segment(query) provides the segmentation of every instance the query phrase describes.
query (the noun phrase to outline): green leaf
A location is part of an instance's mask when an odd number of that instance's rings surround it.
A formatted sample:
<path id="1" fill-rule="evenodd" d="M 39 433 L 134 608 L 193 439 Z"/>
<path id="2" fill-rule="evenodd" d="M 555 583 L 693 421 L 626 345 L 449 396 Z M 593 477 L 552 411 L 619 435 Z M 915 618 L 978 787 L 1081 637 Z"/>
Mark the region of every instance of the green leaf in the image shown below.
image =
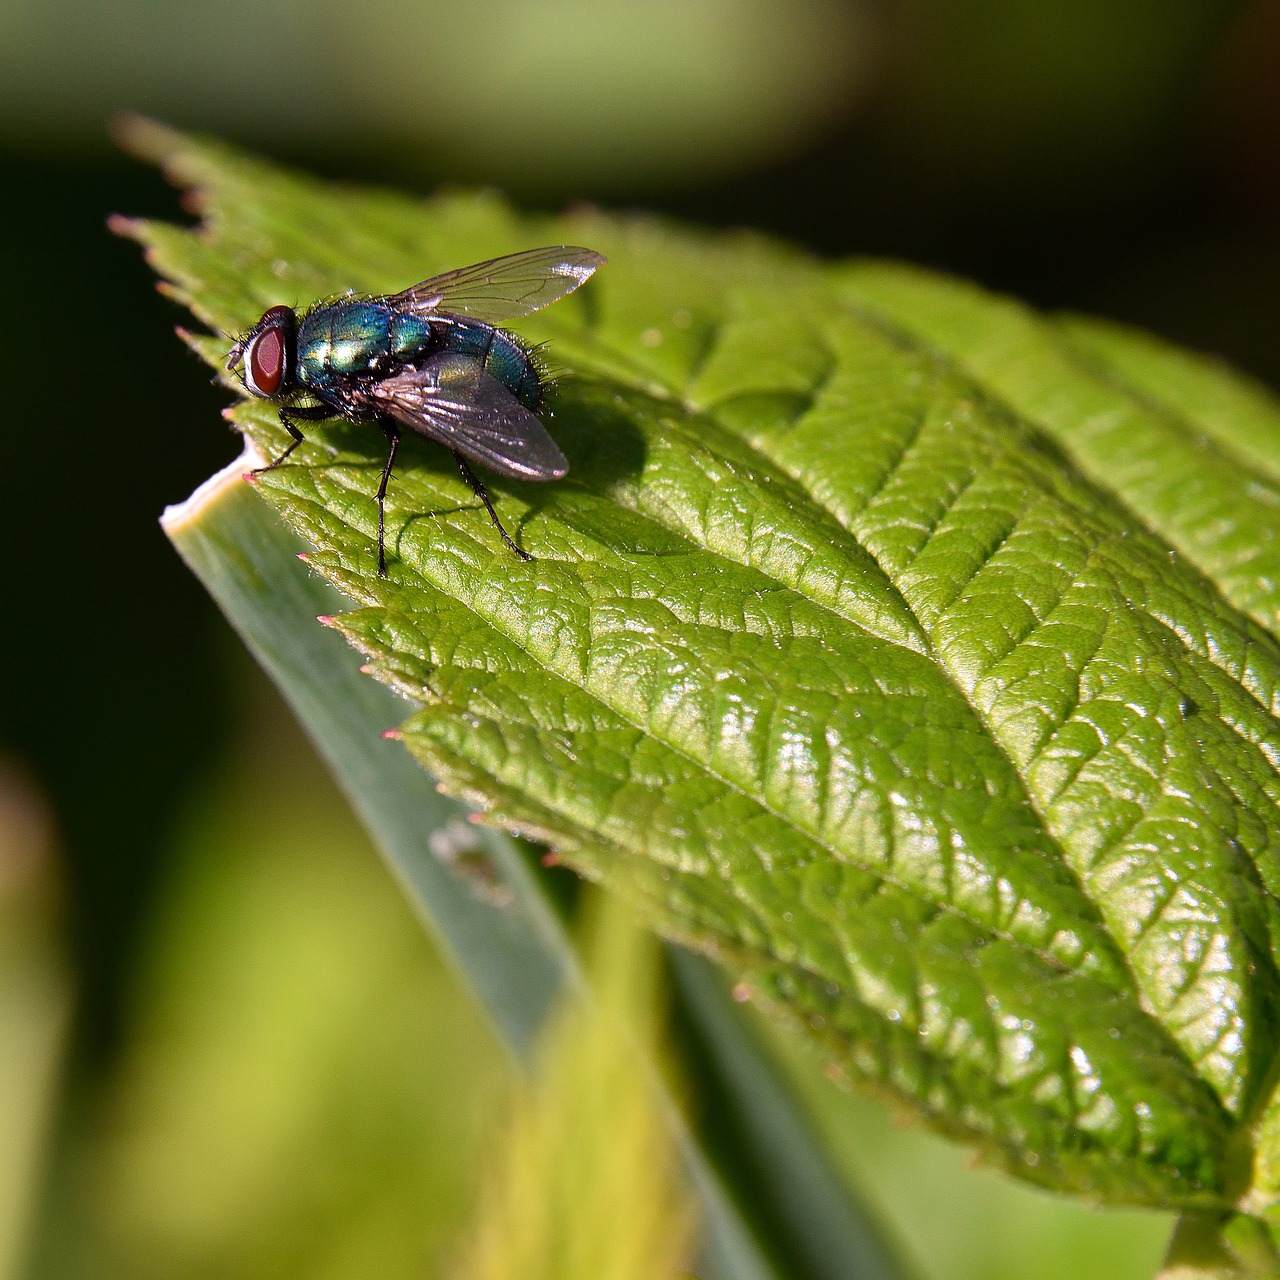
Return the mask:
<path id="1" fill-rule="evenodd" d="M 204 144 L 151 135 L 176 180 L 196 187 L 207 221 L 195 232 L 151 223 L 133 227 L 178 298 L 224 334 L 245 329 L 266 306 L 347 289 L 388 291 L 444 268 L 539 243 L 585 243 L 611 258 L 589 287 L 521 326 L 560 370 L 552 425 L 573 470 L 554 486 L 492 485 L 499 512 L 534 561 L 516 562 L 438 448 L 406 446 L 388 498 L 389 579 L 376 577 L 374 493 L 382 460 L 381 434 L 358 425 L 329 425 L 257 487 L 316 550 L 310 562 L 358 606 L 335 622 L 379 677 L 421 705 L 402 727 L 405 744 L 451 791 L 484 808 L 492 822 L 545 840 L 582 872 L 633 896 L 667 934 L 710 952 L 761 1003 L 800 1021 L 836 1070 L 1028 1179 L 1095 1199 L 1215 1211 L 1251 1191 L 1255 1210 L 1274 1195 L 1269 1133 L 1255 1154 L 1255 1122 L 1268 1110 L 1277 1045 L 1277 767 L 1274 512 L 1267 462 L 1280 448 L 1275 405 L 1222 375 L 1084 323 L 1047 320 L 963 285 L 880 263 L 827 266 L 749 236 L 705 237 L 645 219 L 519 217 L 492 196 L 407 197 L 324 185 Z M 240 403 L 233 416 L 265 457 L 285 441 L 269 405 Z M 196 344 L 215 362 L 225 342 Z"/>

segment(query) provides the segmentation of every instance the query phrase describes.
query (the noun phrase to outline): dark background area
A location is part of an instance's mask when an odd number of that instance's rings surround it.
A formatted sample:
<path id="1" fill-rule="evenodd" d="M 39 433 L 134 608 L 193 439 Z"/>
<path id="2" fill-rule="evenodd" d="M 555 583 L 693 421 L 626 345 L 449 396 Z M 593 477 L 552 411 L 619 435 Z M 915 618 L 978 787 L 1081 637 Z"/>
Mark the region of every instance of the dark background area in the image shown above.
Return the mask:
<path id="1" fill-rule="evenodd" d="M 706 225 L 758 227 L 827 255 L 891 255 L 968 276 L 1041 306 L 1113 316 L 1222 357 L 1280 388 L 1280 0 L 1079 0 L 904 0 L 862 5 L 709 2 L 703 67 L 669 70 L 660 16 L 629 5 L 601 5 L 624 33 L 613 55 L 603 26 L 578 50 L 556 28 L 587 30 L 584 5 L 536 3 L 553 55 L 529 76 L 491 25 L 514 20 L 510 4 L 476 17 L 471 41 L 440 48 L 425 25 L 423 77 L 442 76 L 443 117 L 407 91 L 406 53 L 372 37 L 401 21 L 406 7 L 310 6 L 373 29 L 357 67 L 338 62 L 339 44 L 268 10 L 257 31 L 237 4 L 181 26 L 189 7 L 127 4 L 87 22 L 89 5 L 16 5 L 0 70 L 0 252 L 9 311 L 0 350 L 7 432 L 0 481 L 6 623 L 0 633 L 0 748 L 44 790 L 57 821 L 78 1010 L 73 1055 L 82 1081 L 106 1069 L 120 1041 L 122 997 L 159 878 L 176 807 L 224 748 L 231 724 L 227 654 L 236 643 L 161 535 L 156 517 L 235 453 L 219 414 L 225 396 L 172 333 L 182 316 L 156 292 L 136 249 L 105 231 L 110 212 L 182 218 L 175 196 L 154 172 L 111 151 L 105 124 L 112 109 L 140 108 L 338 177 L 392 182 L 428 193 L 440 181 L 492 183 L 528 207 L 557 208 L 576 200 L 650 209 Z M 780 37 L 733 52 L 736 79 L 704 102 L 696 93 L 746 23 L 786 32 L 799 11 L 813 29 L 791 52 L 800 63 L 829 46 L 839 54 L 756 92 L 751 68 L 768 68 Z M 607 110 L 595 111 L 612 55 L 640 66 Z M 473 112 L 447 95 L 483 68 Z M 638 53 L 629 32 L 638 22 L 653 42 Z M 557 93 L 555 112 L 521 107 Z"/>

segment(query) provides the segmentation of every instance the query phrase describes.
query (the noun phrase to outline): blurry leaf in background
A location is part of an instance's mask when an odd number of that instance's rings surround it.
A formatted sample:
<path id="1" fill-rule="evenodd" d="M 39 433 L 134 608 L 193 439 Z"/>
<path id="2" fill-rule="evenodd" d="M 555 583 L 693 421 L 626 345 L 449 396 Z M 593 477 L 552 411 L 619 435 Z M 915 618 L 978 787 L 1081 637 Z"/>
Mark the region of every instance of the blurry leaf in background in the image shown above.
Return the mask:
<path id="1" fill-rule="evenodd" d="M 394 136 L 414 120 L 429 131 L 432 148 L 449 160 L 451 171 L 485 180 L 496 172 L 524 187 L 583 183 L 633 189 L 641 182 L 736 171 L 794 147 L 846 107 L 862 77 L 871 39 L 863 6 L 830 0 L 502 0 L 484 5 L 480 22 L 475 7 L 394 0 L 377 11 L 400 38 L 387 45 L 384 29 L 357 24 L 343 34 L 352 98 L 363 121 L 375 132 Z M 357 70 L 381 62 L 386 81 L 363 78 Z"/>
<path id="2" fill-rule="evenodd" d="M 80 1219 L 89 1225 L 77 1273 L 123 1277 L 304 1277 L 315 1280 L 376 1275 L 386 1280 L 430 1274 L 467 1204 L 474 1155 L 491 1102 L 507 1074 L 505 1056 L 430 944 L 283 709 L 263 692 L 236 757 L 189 813 L 159 930 L 140 971 L 134 1028 L 85 1159 Z"/>
<path id="3" fill-rule="evenodd" d="M 110 24 L 90 20 L 96 7 L 83 0 L 9 0 L 0 16 L 0 133 L 23 141 L 94 136 L 112 111 L 132 106 L 189 123 L 212 123 L 315 151 L 338 148 L 382 154 L 398 166 L 446 163 L 459 176 L 571 188 L 585 183 L 632 191 L 648 182 L 737 171 L 803 144 L 843 112 L 863 80 L 872 41 L 865 4 L 822 0 L 501 0 L 480 7 L 437 0 L 287 0 L 267 6 L 237 0 L 211 5 L 116 0 Z"/>
<path id="4" fill-rule="evenodd" d="M 481 7 L 438 0 L 278 0 L 274 3 L 117 0 L 106 23 L 90 0 L 9 0 L 0 12 L 0 134 L 16 140 L 95 139 L 109 114 L 127 107 L 313 154 L 370 154 L 391 167 L 556 191 L 637 191 L 672 183 L 709 183 L 810 148 L 858 115 L 911 165 L 966 190 L 1063 188 L 1085 173 L 1143 156 L 1157 167 L 1165 157 L 1152 143 L 1172 126 L 1187 88 L 1245 5 L 1239 0 L 1087 0 L 1063 6 L 1032 0 L 592 0 L 497 0 Z"/>
<path id="5" fill-rule="evenodd" d="M 0 756 L 0 1280 L 11 1280 L 21 1274 L 33 1211 L 37 1203 L 71 1007 L 71 986 L 60 938 L 53 819 L 35 785 L 17 763 Z"/>
<path id="6" fill-rule="evenodd" d="M 534 1082 L 519 1091 L 495 1150 L 477 1221 L 451 1274 L 458 1280 L 676 1280 L 693 1256 L 692 1198 L 680 1175 L 679 1158 L 645 1064 L 665 1056 L 659 1041 L 658 947 L 653 936 L 636 929 L 627 907 L 597 892 L 585 912 L 586 961 L 598 1003 L 566 1006 L 548 1029 Z"/>

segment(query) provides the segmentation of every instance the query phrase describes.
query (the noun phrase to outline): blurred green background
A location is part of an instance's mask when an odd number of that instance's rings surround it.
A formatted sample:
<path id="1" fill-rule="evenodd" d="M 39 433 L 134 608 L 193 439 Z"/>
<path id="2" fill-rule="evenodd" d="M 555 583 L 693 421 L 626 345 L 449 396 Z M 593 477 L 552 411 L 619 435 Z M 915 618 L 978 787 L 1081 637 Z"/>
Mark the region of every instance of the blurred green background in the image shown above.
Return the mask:
<path id="1" fill-rule="evenodd" d="M 431 949 L 275 700 L 163 539 L 155 518 L 237 450 L 217 416 L 225 398 L 171 333 L 179 314 L 155 294 L 135 249 L 104 232 L 108 212 L 181 216 L 160 178 L 111 151 L 105 122 L 124 107 L 211 132 L 336 176 L 393 182 L 426 192 L 442 181 L 496 185 L 530 208 L 588 201 L 658 210 L 708 225 L 761 227 L 827 254 L 887 253 L 967 275 L 1041 305 L 1111 315 L 1222 356 L 1280 387 L 1280 0 L 492 0 L 480 6 L 429 0 L 0 0 L 0 258 L 10 310 L 0 351 L 9 408 L 0 489 L 7 623 L 0 634 L 0 1277 L 406 1277 L 438 1274 L 469 1203 L 487 1121 L 509 1078 L 500 1048 Z M 1169 1225 L 1157 1215 L 1093 1213 L 965 1169 L 965 1156 L 844 1098 L 793 1053 L 796 1072 L 842 1163 L 926 1278 L 1150 1275 Z"/>

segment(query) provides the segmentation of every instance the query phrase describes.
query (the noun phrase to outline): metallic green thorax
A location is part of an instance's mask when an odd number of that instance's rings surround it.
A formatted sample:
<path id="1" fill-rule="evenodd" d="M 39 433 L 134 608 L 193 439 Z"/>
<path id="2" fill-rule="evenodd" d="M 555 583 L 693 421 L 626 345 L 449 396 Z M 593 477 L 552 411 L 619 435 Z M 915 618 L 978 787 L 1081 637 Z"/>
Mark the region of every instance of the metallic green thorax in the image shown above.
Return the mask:
<path id="1" fill-rule="evenodd" d="M 299 388 L 322 395 L 347 379 L 384 373 L 390 369 L 443 350 L 473 355 L 482 360 L 486 371 L 505 386 L 530 410 L 536 412 L 542 403 L 542 380 L 530 354 L 513 336 L 485 323 L 452 317 L 429 318 L 395 308 L 383 299 L 354 298 L 318 306 L 300 319 L 297 332 L 296 377 Z"/>

